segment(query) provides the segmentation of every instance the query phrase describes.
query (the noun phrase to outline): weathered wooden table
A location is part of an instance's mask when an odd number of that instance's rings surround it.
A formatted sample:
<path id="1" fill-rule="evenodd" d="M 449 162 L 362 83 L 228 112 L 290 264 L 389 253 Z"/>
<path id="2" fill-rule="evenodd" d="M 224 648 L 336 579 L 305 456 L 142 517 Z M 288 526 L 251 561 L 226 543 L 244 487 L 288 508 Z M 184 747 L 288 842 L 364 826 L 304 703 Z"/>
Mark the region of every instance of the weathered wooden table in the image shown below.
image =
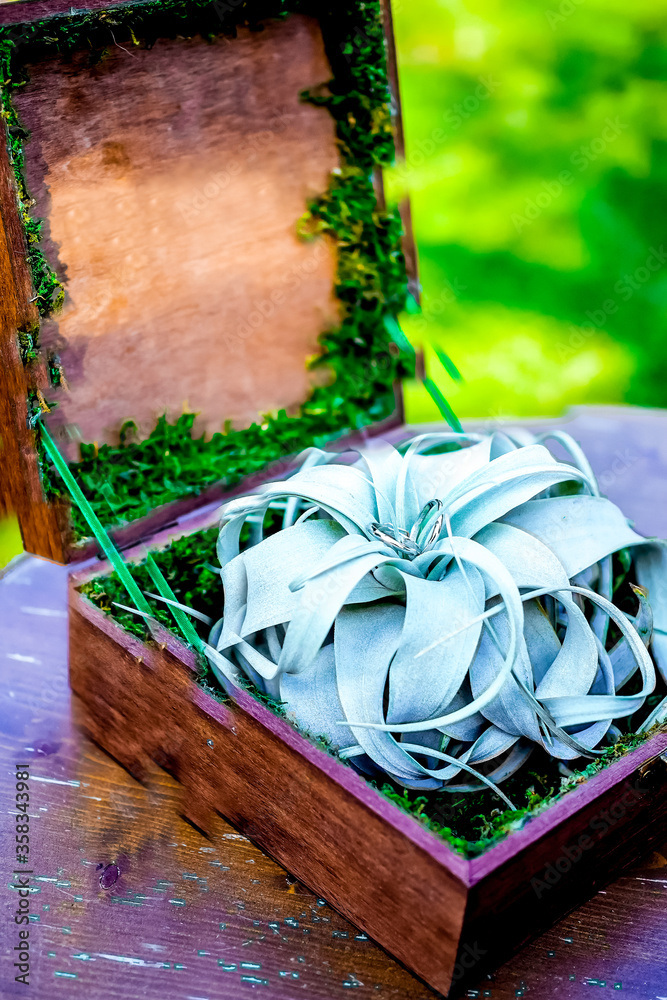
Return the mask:
<path id="1" fill-rule="evenodd" d="M 3 960 L 0 975 L 0 997 L 93 999 L 155 997 L 183 1000 L 241 1000 L 255 992 L 272 1000 L 338 1000 L 349 993 L 385 1000 L 426 1000 L 434 994 L 221 819 L 214 837 L 208 840 L 180 817 L 178 783 L 157 768 L 146 785 L 141 785 L 80 733 L 67 682 L 66 623 L 66 570 L 28 557 L 0 578 L 0 713 Z M 502 1000 L 525 995 L 545 1000 L 577 1000 L 613 990 L 637 1000 L 667 999 L 667 829 L 664 850 L 637 860 L 637 866 L 465 994 Z M 667 535 L 667 413 L 597 408 L 573 412 L 569 429 L 585 446 L 605 493 L 620 504 L 643 533 Z M 19 942 L 14 916 L 18 894 L 12 889 L 15 827 L 14 764 L 30 762 L 31 869 L 30 988 L 14 982 L 13 949 Z"/>

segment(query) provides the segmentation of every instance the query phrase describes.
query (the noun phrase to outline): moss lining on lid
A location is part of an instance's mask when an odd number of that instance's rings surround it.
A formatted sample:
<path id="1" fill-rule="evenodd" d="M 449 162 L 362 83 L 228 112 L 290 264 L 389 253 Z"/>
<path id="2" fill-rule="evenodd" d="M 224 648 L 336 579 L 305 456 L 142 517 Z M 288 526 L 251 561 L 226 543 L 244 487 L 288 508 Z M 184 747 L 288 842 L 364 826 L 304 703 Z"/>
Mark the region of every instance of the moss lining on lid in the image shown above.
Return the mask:
<path id="1" fill-rule="evenodd" d="M 114 44 L 152 46 L 158 37 L 234 35 L 240 23 L 260 31 L 262 20 L 302 13 L 319 19 L 333 78 L 301 98 L 328 109 L 335 121 L 342 167 L 331 175 L 328 191 L 308 204 L 301 220 L 295 220 L 298 234 L 306 240 L 327 232 L 336 242 L 338 258 L 335 292 L 342 305 L 340 326 L 321 333 L 322 354 L 310 363 L 331 373 L 326 384 L 317 386 L 295 417 L 283 411 L 268 414 L 246 429 L 226 428 L 209 439 L 191 437 L 195 414 L 185 414 L 173 423 L 162 417 L 147 440 L 136 440 L 131 423 L 123 427 L 119 446 L 82 444 L 80 460 L 71 466 L 101 522 L 107 526 L 137 520 L 159 505 L 199 492 L 215 482 L 233 483 L 277 459 L 389 416 L 396 405 L 393 388 L 397 379 L 411 373 L 410 357 L 397 349 L 384 324 L 406 305 L 407 280 L 401 244 L 402 227 L 399 212 L 379 207 L 372 176 L 376 168 L 393 160 L 394 148 L 381 9 L 378 0 L 349 0 L 344 5 L 314 0 L 229 0 L 155 0 L 100 11 L 79 12 L 23 25 L 0 28 L 0 69 L 3 116 L 7 122 L 9 155 L 14 170 L 38 309 L 42 318 L 57 312 L 65 298 L 62 283 L 39 247 L 42 222 L 34 216 L 24 173 L 24 148 L 28 137 L 11 102 L 12 91 L 27 82 L 27 62 L 86 46 L 94 63 Z M 38 330 L 19 332 L 28 371 L 39 350 Z M 40 455 L 45 494 L 62 499 L 61 485 L 44 457 Z M 46 403 L 34 385 L 28 399 L 33 421 L 44 411 Z M 63 384 L 64 372 L 56 356 L 47 365 L 53 385 Z M 71 510 L 75 537 L 84 538 L 89 534 L 79 511 Z"/>

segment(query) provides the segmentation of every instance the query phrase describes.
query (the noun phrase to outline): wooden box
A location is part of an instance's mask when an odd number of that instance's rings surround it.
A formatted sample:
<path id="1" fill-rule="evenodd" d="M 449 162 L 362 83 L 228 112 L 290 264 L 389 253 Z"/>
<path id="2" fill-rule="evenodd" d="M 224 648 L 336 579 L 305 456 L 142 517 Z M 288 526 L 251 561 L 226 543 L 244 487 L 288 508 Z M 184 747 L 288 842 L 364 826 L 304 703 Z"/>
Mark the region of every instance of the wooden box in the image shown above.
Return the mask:
<path id="1" fill-rule="evenodd" d="M 109 456 L 109 483 L 117 482 L 117 462 L 131 481 L 142 453 L 118 447 L 123 420 L 135 419 L 140 443 L 163 413 L 173 425 L 180 411 L 196 412 L 203 442 L 229 419 L 233 427 L 214 441 L 238 457 L 266 438 L 265 461 L 284 459 L 300 446 L 348 431 L 402 435 L 399 393 L 393 416 L 387 402 L 402 361 L 387 331 L 402 302 L 406 281 L 396 219 L 384 211 L 376 169 L 387 156 L 389 129 L 377 4 L 296 4 L 282 3 L 149 4 L 108 9 L 90 0 L 87 12 L 72 13 L 62 0 L 36 0 L 0 7 L 3 51 L 21 54 L 3 69 L 27 75 L 5 111 L 11 160 L 0 143 L 0 274 L 3 282 L 0 345 L 4 381 L 0 399 L 3 502 L 18 511 L 27 550 L 61 561 L 80 560 L 94 550 L 73 532 L 67 502 L 53 491 L 31 417 L 40 412 L 93 500 L 105 482 L 97 454 Z M 377 791 L 354 770 L 316 746 L 248 692 L 222 702 L 198 684 L 195 655 L 166 628 L 149 644 L 129 634 L 78 592 L 82 582 L 109 570 L 99 562 L 73 572 L 70 595 L 70 678 L 89 735 L 140 779 L 154 760 L 181 781 L 184 814 L 205 833 L 216 810 L 435 989 L 444 994 L 498 961 L 613 875 L 624 862 L 665 834 L 667 733 L 660 733 L 571 792 L 481 856 L 467 860 Z M 241 473 L 270 474 L 248 460 L 185 496 L 164 488 L 157 508 L 114 529 L 116 543 L 131 556 L 214 524 L 218 502 Z M 298 240 L 295 226 L 311 200 L 304 228 L 311 240 Z M 306 360 L 320 350 L 327 365 L 308 370 Z M 391 77 L 390 11 L 383 8 Z M 412 277 L 414 257 L 408 236 L 402 245 Z M 400 122 L 394 101 L 393 128 L 400 151 Z M 62 310 L 51 308 L 63 288 Z"/>
<path id="2" fill-rule="evenodd" d="M 205 833 L 217 811 L 437 991 L 455 996 L 471 977 L 476 979 L 611 879 L 624 864 L 663 841 L 667 816 L 667 732 L 661 732 L 577 787 L 480 856 L 467 859 L 384 796 L 355 771 L 314 744 L 249 693 L 240 692 L 223 704 L 198 684 L 196 656 L 166 628 L 148 645 L 127 632 L 79 593 L 79 587 L 103 567 L 85 567 L 70 578 L 70 678 L 88 734 L 141 781 L 154 761 L 178 779 L 183 788 L 182 813 Z M 177 534 L 202 530 L 216 523 L 216 504 L 151 538 L 150 546 L 161 547 Z M 127 556 L 141 558 L 143 546 Z"/>

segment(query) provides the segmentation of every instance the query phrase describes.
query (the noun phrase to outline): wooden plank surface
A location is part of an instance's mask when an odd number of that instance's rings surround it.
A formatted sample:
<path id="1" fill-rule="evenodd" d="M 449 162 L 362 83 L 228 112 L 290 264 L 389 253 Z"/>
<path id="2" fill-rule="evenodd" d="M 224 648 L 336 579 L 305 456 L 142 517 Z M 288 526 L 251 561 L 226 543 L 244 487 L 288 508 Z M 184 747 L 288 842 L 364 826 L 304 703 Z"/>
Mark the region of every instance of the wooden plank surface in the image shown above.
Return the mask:
<path id="1" fill-rule="evenodd" d="M 66 676 L 66 574 L 62 568 L 29 558 L 0 579 L 0 727 L 3 883 L 0 895 L 4 925 L 0 996 L 29 995 L 11 980 L 12 920 L 16 897 L 10 888 L 13 845 L 13 765 L 26 757 L 31 763 L 31 809 L 34 891 L 32 898 L 31 946 L 34 950 L 31 996 L 97 999 L 163 997 L 191 1000 L 241 1000 L 255 992 L 268 997 L 337 1000 L 354 988 L 355 995 L 395 1000 L 425 1000 L 432 993 L 220 819 L 209 840 L 179 817 L 179 787 L 157 767 L 143 786 L 80 734 L 72 714 Z M 664 847 L 637 862 L 634 868 L 466 994 L 503 1000 L 524 995 L 546 1000 L 584 1000 L 595 986 L 638 1000 L 654 1000 L 667 994 L 667 830 Z M 666 415 L 644 411 L 584 411 L 577 416 L 573 428 L 592 456 L 596 471 L 614 476 L 605 489 L 634 515 L 641 530 L 667 532 L 667 508 L 651 507 L 647 495 L 666 490 Z M 118 865 L 119 879 L 107 889 L 100 888 L 100 873 L 110 864 Z"/>

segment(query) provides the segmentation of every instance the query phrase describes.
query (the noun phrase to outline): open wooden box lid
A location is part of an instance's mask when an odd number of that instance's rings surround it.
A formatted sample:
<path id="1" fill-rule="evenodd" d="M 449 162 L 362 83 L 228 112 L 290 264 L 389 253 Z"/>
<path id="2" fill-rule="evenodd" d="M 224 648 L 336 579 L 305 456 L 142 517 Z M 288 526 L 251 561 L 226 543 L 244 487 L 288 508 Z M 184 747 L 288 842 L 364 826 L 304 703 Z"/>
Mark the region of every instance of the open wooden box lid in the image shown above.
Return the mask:
<path id="1" fill-rule="evenodd" d="M 284 1 L 137 8 L 134 22 L 129 5 L 104 11 L 96 0 L 89 0 L 87 12 L 73 12 L 60 0 L 41 0 L 0 6 L 0 36 L 13 52 L 5 72 L 8 135 L 0 144 L 0 274 L 3 286 L 0 343 L 3 383 L 0 389 L 1 497 L 18 513 L 26 550 L 63 562 L 85 553 L 73 546 L 69 508 L 62 502 L 45 500 L 33 420 L 38 411 L 69 462 L 79 461 L 81 444 L 118 448 L 123 423 L 134 420 L 138 440 L 146 439 L 164 414 L 171 424 L 185 412 L 196 413 L 194 436 L 247 427 L 283 410 L 283 425 L 333 374 L 327 365 L 309 371 L 308 360 L 322 351 L 319 335 L 332 330 L 351 338 L 350 311 L 367 308 L 377 330 L 353 349 L 370 375 L 358 394 L 359 424 L 371 423 L 373 398 L 382 380 L 373 371 L 381 354 L 389 390 L 397 362 L 383 321 L 401 306 L 400 298 L 377 304 L 382 287 L 355 288 L 351 265 L 364 263 L 363 221 L 349 220 L 357 249 L 320 216 L 311 221 L 314 237 L 302 239 L 296 227 L 312 199 L 325 199 L 329 185 L 349 176 L 358 190 L 368 189 L 392 127 L 401 153 L 400 116 L 389 116 L 385 96 L 352 93 L 364 78 L 358 67 L 372 58 L 382 86 L 381 17 L 388 45 L 390 77 L 395 75 L 389 7 L 349 0 L 337 14 L 333 6 Z M 373 222 L 387 245 L 388 225 L 376 176 Z M 346 430 L 342 405 L 338 413 L 323 412 L 316 427 L 336 433 Z M 275 432 L 277 457 L 298 449 L 292 421 L 282 443 Z M 403 282 L 404 260 L 397 246 L 390 265 L 395 288 Z M 174 519 L 173 503 L 150 516 L 150 531 Z M 368 156 L 354 159 L 354 130 L 365 132 Z M 42 222 L 41 241 L 29 244 L 31 229 L 25 213 Z M 326 107 L 331 77 L 340 109 Z M 355 121 L 355 100 L 368 108 L 367 121 Z M 340 246 L 347 246 L 346 274 L 341 275 Z M 135 542 L 141 529 L 135 524 L 124 531 Z M 323 102 L 302 99 L 303 90 L 323 97 Z M 53 308 L 61 283 L 63 308 Z M 302 444 L 312 443 L 312 418 Z M 189 496 L 177 510 L 201 501 Z M 414 272 L 412 245 L 406 255 Z"/>

